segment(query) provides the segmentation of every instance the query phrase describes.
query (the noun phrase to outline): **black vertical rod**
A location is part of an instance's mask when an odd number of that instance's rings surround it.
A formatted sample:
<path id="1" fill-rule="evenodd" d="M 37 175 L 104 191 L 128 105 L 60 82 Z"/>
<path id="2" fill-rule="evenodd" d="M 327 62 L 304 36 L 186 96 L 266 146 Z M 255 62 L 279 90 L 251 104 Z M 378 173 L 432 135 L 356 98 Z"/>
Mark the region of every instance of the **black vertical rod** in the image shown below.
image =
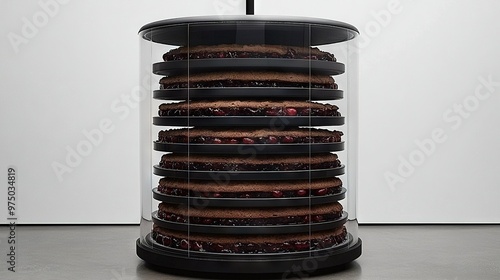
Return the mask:
<path id="1" fill-rule="evenodd" d="M 246 15 L 254 15 L 254 0 L 246 0 Z"/>

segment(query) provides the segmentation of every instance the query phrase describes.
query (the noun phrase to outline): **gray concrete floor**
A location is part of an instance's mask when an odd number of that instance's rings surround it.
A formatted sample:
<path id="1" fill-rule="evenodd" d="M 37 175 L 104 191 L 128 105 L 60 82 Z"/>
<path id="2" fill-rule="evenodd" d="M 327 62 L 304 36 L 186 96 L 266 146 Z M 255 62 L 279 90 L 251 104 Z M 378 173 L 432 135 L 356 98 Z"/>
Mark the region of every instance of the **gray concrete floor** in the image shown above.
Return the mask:
<path id="1" fill-rule="evenodd" d="M 360 236 L 363 241 L 363 255 L 347 269 L 333 274 L 312 277 L 311 279 L 448 279 L 454 280 L 465 279 L 500 279 L 500 225 L 400 225 L 396 226 L 384 225 L 361 225 Z M 3 225 L 0 229 L 0 279 L 40 279 L 63 280 L 74 279 L 113 280 L 158 279 L 168 280 L 181 279 L 192 279 L 182 276 L 170 275 L 150 269 L 135 253 L 135 242 L 139 235 L 139 226 L 18 226 L 16 230 L 16 273 L 6 270 L 9 250 L 8 238 L 9 228 Z"/>

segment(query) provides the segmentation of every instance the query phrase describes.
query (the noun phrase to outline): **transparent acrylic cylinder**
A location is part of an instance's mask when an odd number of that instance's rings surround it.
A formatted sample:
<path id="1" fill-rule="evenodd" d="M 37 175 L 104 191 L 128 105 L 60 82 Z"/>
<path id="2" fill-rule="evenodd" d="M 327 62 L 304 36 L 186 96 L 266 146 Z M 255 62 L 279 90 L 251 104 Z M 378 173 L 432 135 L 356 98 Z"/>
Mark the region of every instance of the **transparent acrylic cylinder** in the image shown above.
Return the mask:
<path id="1" fill-rule="evenodd" d="M 358 74 L 357 29 L 345 23 L 319 19 L 244 16 L 240 17 L 203 17 L 174 19 L 147 24 L 140 30 L 140 82 L 145 95 L 140 104 L 141 186 L 142 211 L 141 235 L 137 243 L 138 255 L 146 261 L 164 267 L 189 271 L 224 273 L 285 273 L 290 266 L 311 258 L 318 261 L 315 269 L 306 273 L 348 263 L 360 256 L 361 248 L 356 217 L 358 132 Z M 313 138 L 317 129 L 343 131 L 342 146 L 338 143 L 290 142 L 278 137 L 278 144 L 268 140 L 274 133 L 301 128 L 304 140 Z M 313 184 L 319 180 L 328 180 L 334 177 L 341 178 L 345 193 L 341 196 L 331 193 L 319 195 Z M 293 78 L 286 84 L 260 84 L 247 77 L 259 76 L 263 72 L 270 76 L 299 73 L 304 80 L 297 82 Z M 337 202 L 343 206 L 342 217 L 319 219 L 314 207 Z M 198 81 L 200 75 L 217 73 L 228 76 L 236 72 L 245 74 L 247 80 L 240 82 L 227 79 L 222 82 Z M 325 168 L 315 166 L 314 155 L 324 155 L 336 153 L 343 166 Z M 338 106 L 341 118 L 330 112 L 318 116 L 310 102 L 306 105 L 297 101 L 307 101 Z M 242 182 L 257 182 L 268 187 L 269 191 L 252 192 L 248 190 L 227 192 L 228 187 L 240 186 Z M 223 114 L 209 115 L 215 109 L 202 107 L 211 102 L 222 102 L 240 100 L 235 110 L 222 107 Z M 257 210 L 258 214 L 244 214 L 258 224 L 252 224 L 238 216 L 221 219 L 211 215 L 234 211 Z M 223 162 L 212 165 L 213 157 L 228 156 L 243 164 L 256 160 L 260 165 L 253 169 Z M 168 182 L 182 180 L 186 192 L 164 189 L 162 194 L 157 188 L 162 177 Z M 344 225 L 348 232 L 344 241 L 332 245 L 329 239 L 321 239 L 340 227 Z M 293 221 L 255 220 L 253 216 L 266 217 L 286 208 Z M 326 89 L 316 85 L 316 76 L 332 76 L 339 88 Z M 159 132 L 185 128 L 183 133 L 157 144 Z M 269 101 L 285 102 L 282 109 L 244 108 Z M 294 187 L 275 196 L 275 186 L 280 182 L 303 185 L 300 190 Z M 158 165 L 165 155 L 182 155 L 182 159 L 165 168 Z M 208 128 L 231 135 L 226 139 L 217 135 L 201 136 L 195 130 Z M 282 164 L 269 167 L 269 162 L 281 157 L 296 157 L 285 170 Z M 174 77 L 179 83 L 168 89 L 160 89 L 159 81 L 164 77 Z M 163 61 L 163 54 L 183 46 L 185 53 L 168 61 Z M 284 47 L 289 51 L 282 58 L 274 54 L 260 55 L 276 46 Z M 247 53 L 228 50 L 228 45 L 259 45 L 256 49 L 247 49 Z M 159 115 L 159 104 L 186 103 L 180 107 L 170 106 L 164 115 Z M 320 58 L 313 48 L 335 55 L 336 61 Z M 173 211 L 161 216 L 158 207 L 162 201 Z M 152 232 L 154 223 L 174 234 Z M 294 216 L 294 209 L 310 208 L 308 213 Z M 239 140 L 234 133 L 238 129 L 245 129 L 245 137 Z M 256 129 L 266 129 L 269 135 L 256 137 Z M 210 191 L 198 191 L 201 185 L 211 185 Z M 197 54 L 198 46 L 205 46 L 205 54 Z M 293 234 L 302 236 L 299 242 L 291 239 Z M 201 218 L 210 220 L 211 224 L 204 224 Z M 206 157 L 202 163 L 197 159 L 201 155 Z M 308 249 L 300 246 L 304 241 Z"/>

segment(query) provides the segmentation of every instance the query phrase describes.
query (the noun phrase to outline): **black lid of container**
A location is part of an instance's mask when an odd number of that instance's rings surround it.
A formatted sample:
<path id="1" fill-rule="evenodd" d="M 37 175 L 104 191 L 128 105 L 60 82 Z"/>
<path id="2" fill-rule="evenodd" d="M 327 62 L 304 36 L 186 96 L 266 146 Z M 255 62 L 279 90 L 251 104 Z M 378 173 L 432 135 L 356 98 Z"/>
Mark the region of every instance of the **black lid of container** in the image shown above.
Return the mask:
<path id="1" fill-rule="evenodd" d="M 304 46 L 309 45 L 321 45 L 346 41 L 356 37 L 359 33 L 358 29 L 348 23 L 324 19 L 303 17 L 263 16 L 248 15 L 244 16 L 210 16 L 177 18 L 153 22 L 145 25 L 139 31 L 144 39 L 151 40 L 158 43 L 176 45 L 191 45 L 240 44 L 268 44 Z"/>

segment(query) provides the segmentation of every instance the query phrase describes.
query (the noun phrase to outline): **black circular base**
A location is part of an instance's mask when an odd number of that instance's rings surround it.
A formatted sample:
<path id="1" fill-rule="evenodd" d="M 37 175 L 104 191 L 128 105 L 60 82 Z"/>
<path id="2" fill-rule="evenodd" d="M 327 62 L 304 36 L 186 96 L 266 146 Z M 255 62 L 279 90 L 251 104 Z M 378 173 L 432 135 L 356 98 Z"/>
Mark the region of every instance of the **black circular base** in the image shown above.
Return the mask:
<path id="1" fill-rule="evenodd" d="M 226 275 L 233 274 L 254 274 L 252 275 L 275 274 L 283 279 L 292 279 L 296 278 L 300 279 L 306 276 L 328 272 L 337 267 L 343 266 L 355 260 L 361 255 L 362 249 L 362 242 L 360 238 L 354 244 L 340 248 L 334 248 L 320 251 L 313 251 L 309 254 L 296 254 L 301 257 L 294 257 L 278 258 L 266 256 L 260 257 L 250 256 L 247 258 L 238 257 L 231 255 L 215 257 L 190 257 L 185 254 L 179 254 L 155 248 L 150 244 L 143 244 L 139 238 L 136 242 L 136 251 L 138 256 L 146 262 L 159 268 L 167 269 L 166 272 L 172 270 L 176 273 L 186 274 L 203 272 L 203 277 L 209 277 L 214 276 L 208 274 L 222 274 Z"/>

